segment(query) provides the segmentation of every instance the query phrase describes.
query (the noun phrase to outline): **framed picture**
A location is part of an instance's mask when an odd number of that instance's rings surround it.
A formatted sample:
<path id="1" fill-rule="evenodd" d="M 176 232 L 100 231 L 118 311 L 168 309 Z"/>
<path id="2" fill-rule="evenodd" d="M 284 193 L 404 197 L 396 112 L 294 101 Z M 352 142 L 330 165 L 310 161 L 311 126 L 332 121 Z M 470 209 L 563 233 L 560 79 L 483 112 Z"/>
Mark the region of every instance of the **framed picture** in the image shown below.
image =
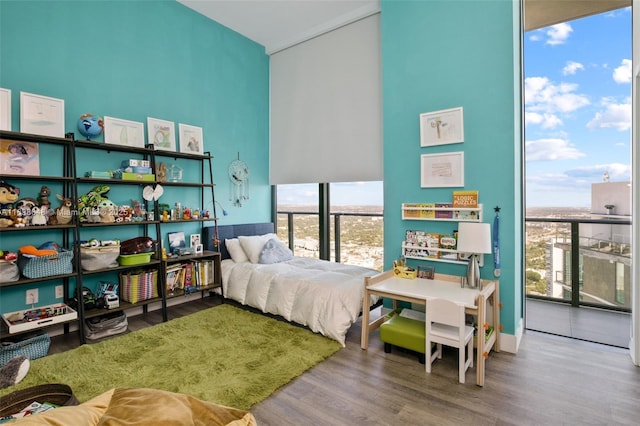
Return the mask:
<path id="1" fill-rule="evenodd" d="M 144 123 L 104 116 L 104 140 L 106 144 L 110 144 L 141 148 L 145 148 L 144 129 Z"/>
<path id="2" fill-rule="evenodd" d="M 427 154 L 421 155 L 421 188 L 444 187 L 464 187 L 464 151 L 456 152 L 436 154 Z"/>
<path id="3" fill-rule="evenodd" d="M 11 90 L 9 89 L 0 88 L 0 130 L 4 130 L 11 131 Z"/>
<path id="4" fill-rule="evenodd" d="M 197 245 L 199 245 L 201 240 L 200 239 L 200 234 L 191 234 L 190 237 L 190 247 L 195 249 Z"/>
<path id="5" fill-rule="evenodd" d="M 179 123 L 179 134 L 180 152 L 192 154 L 198 154 L 203 155 L 203 128 Z"/>
<path id="6" fill-rule="evenodd" d="M 28 133 L 46 136 L 58 137 L 63 138 L 65 133 L 64 124 L 64 100 L 24 92 L 20 92 L 20 131 L 24 133 Z"/>
<path id="7" fill-rule="evenodd" d="M 197 244 L 195 247 L 195 254 L 202 254 L 203 252 L 203 244 Z"/>
<path id="8" fill-rule="evenodd" d="M 0 140 L 0 175 L 5 174 L 40 176 L 39 161 L 39 145 L 33 142 L 6 140 Z"/>
<path id="9" fill-rule="evenodd" d="M 417 277 L 420 278 L 430 279 L 434 279 L 435 273 L 435 268 L 432 266 L 418 266 L 417 271 Z"/>
<path id="10" fill-rule="evenodd" d="M 443 110 L 420 114 L 420 125 L 421 147 L 458 143 L 464 142 L 463 111 L 462 107 Z"/>
<path id="11" fill-rule="evenodd" d="M 176 249 L 185 248 L 186 244 L 184 232 L 181 231 L 177 232 L 172 232 L 168 233 L 169 247 L 172 254 Z"/>
<path id="12" fill-rule="evenodd" d="M 175 127 L 174 122 L 147 117 L 147 121 L 148 143 L 153 145 L 156 150 L 176 151 L 175 136 Z"/>

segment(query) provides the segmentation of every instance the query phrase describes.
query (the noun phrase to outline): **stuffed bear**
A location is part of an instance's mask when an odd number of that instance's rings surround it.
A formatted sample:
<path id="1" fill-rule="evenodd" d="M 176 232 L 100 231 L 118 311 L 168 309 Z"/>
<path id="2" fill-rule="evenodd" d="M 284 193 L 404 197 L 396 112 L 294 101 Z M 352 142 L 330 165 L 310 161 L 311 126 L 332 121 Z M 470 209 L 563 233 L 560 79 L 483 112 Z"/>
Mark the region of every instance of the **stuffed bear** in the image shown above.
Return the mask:
<path id="1" fill-rule="evenodd" d="M 19 196 L 19 189 L 16 187 L 7 183 L 5 180 L 0 179 L 0 227 L 8 227 L 14 224 L 13 218 L 12 220 L 11 215 L 13 208 L 13 204 L 18 200 Z"/>

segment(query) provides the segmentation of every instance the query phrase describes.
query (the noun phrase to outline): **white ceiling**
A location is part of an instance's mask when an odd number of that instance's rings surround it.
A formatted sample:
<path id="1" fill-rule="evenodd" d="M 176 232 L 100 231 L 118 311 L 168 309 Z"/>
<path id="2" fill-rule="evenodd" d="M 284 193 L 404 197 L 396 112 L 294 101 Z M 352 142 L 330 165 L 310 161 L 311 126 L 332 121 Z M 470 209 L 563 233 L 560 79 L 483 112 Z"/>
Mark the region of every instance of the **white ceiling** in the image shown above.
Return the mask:
<path id="1" fill-rule="evenodd" d="M 379 12 L 380 8 L 380 0 L 177 0 L 182 4 L 202 14 L 264 46 L 267 54 L 271 54 L 339 27 Z"/>
<path id="2" fill-rule="evenodd" d="M 380 0 L 177 0 L 184 5 L 264 46 L 268 55 L 329 31 L 380 11 Z M 631 0 L 525 0 L 525 30 L 531 30 L 631 5 Z"/>

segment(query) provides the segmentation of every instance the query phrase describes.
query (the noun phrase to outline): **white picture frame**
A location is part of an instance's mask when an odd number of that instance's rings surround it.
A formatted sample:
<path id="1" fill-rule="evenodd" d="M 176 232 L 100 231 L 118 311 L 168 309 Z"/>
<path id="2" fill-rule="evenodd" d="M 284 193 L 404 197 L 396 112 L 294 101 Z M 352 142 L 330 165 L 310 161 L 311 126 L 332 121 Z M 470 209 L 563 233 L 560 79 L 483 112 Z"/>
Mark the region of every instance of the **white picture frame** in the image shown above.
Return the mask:
<path id="1" fill-rule="evenodd" d="M 148 137 L 147 139 L 149 144 L 153 144 L 154 150 L 176 151 L 176 147 L 175 126 L 174 122 L 170 121 L 147 117 L 147 133 Z"/>
<path id="2" fill-rule="evenodd" d="M 144 127 L 143 123 L 111 117 L 104 116 L 104 140 L 105 144 L 109 144 L 126 146 L 138 148 L 145 148 Z"/>
<path id="3" fill-rule="evenodd" d="M 195 254 L 202 254 L 203 252 L 203 244 L 197 244 L 194 249 L 195 250 Z"/>
<path id="4" fill-rule="evenodd" d="M 64 122 L 65 124 L 65 110 L 64 100 L 25 92 L 20 92 L 20 132 L 45 136 L 58 137 L 63 138 L 65 133 Z"/>
<path id="5" fill-rule="evenodd" d="M 203 155 L 204 150 L 203 147 L 203 129 L 200 127 L 179 123 L 179 134 L 180 152 L 185 153 Z"/>
<path id="6" fill-rule="evenodd" d="M 421 188 L 448 187 L 464 187 L 464 151 L 454 152 L 434 154 L 425 154 L 421 155 Z"/>
<path id="7" fill-rule="evenodd" d="M 11 112 L 11 89 L 0 88 L 0 130 L 12 131 L 10 130 L 12 125 L 11 121 L 12 117 Z"/>
<path id="8" fill-rule="evenodd" d="M 200 234 L 191 234 L 190 237 L 190 248 L 194 248 L 201 243 L 201 238 Z"/>
<path id="9" fill-rule="evenodd" d="M 463 107 L 453 108 L 420 114 L 420 133 L 421 147 L 425 147 L 448 144 L 460 143 L 464 142 Z"/>

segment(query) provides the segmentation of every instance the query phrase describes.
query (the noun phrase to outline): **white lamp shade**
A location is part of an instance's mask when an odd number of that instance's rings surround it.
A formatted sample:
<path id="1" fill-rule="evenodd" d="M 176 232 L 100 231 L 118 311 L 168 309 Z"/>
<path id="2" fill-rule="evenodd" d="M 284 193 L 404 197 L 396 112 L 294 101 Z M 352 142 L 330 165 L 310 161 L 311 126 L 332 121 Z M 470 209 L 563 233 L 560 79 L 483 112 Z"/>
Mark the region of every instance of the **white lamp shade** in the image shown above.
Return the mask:
<path id="1" fill-rule="evenodd" d="M 486 254 L 491 253 L 491 234 L 490 225 L 487 223 L 482 223 L 460 222 L 458 229 L 457 251 L 472 254 Z"/>

